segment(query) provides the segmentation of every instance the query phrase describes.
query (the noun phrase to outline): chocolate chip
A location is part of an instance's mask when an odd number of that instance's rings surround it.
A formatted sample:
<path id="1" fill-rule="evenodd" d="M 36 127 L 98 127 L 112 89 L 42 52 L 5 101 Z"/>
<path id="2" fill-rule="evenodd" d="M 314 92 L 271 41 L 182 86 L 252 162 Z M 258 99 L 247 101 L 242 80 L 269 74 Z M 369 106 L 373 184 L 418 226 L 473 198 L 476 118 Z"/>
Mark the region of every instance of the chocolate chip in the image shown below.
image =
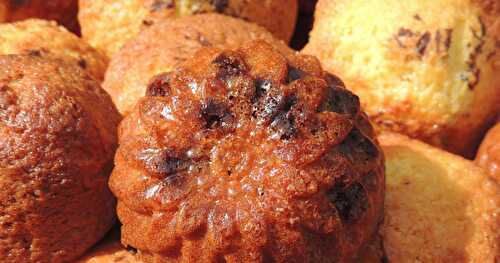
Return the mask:
<path id="1" fill-rule="evenodd" d="M 339 213 L 341 219 L 343 223 L 351 224 L 357 222 L 361 218 L 368 208 L 369 205 L 367 196 L 361 184 L 355 183 L 344 190 L 343 187 L 335 187 L 331 190 L 326 193 L 327 197 L 330 201 L 336 208 Z"/>
<path id="2" fill-rule="evenodd" d="M 375 144 L 361 133 L 361 131 L 357 129 L 353 129 L 349 134 L 347 138 L 340 144 L 340 151 L 348 157 L 352 163 L 362 164 L 362 163 L 372 159 L 378 157 L 379 153 L 379 150 Z"/>
<path id="3" fill-rule="evenodd" d="M 208 99 L 202 106 L 201 111 L 201 115 L 205 123 L 205 127 L 209 129 L 220 127 L 226 130 L 232 130 L 234 123 L 234 117 L 226 105 L 222 103 L 216 101 L 212 99 Z"/>
<path id="4" fill-rule="evenodd" d="M 292 108 L 297 102 L 297 98 L 294 94 L 283 98 L 279 104 L 274 107 L 272 111 L 268 112 L 271 118 L 271 122 L 269 128 L 271 132 L 273 137 L 277 137 L 283 140 L 287 140 L 295 136 L 297 132 L 296 123 L 295 117 L 292 112 Z"/>
<path id="5" fill-rule="evenodd" d="M 137 249 L 129 245 L 128 246 L 127 244 L 126 249 L 129 253 L 135 254 L 137 253 Z"/>
<path id="6" fill-rule="evenodd" d="M 271 80 L 263 79 L 256 79 L 255 82 L 255 91 L 253 99 L 252 97 L 252 102 L 256 102 L 266 94 L 272 87 L 272 82 Z"/>
<path id="7" fill-rule="evenodd" d="M 152 3 L 150 10 L 153 12 L 157 12 L 162 10 L 163 9 L 171 8 L 175 6 L 175 2 L 172 0 L 157 0 Z"/>
<path id="8" fill-rule="evenodd" d="M 82 58 L 78 60 L 78 64 L 82 69 L 86 69 L 87 67 L 87 63 L 85 59 Z"/>
<path id="9" fill-rule="evenodd" d="M 287 113 L 279 114 L 275 117 L 271 123 L 269 128 L 272 134 L 272 137 L 276 137 L 282 140 L 286 140 L 290 139 L 297 134 L 297 129 L 295 123 L 295 117 L 289 112 L 285 112 Z"/>
<path id="10" fill-rule="evenodd" d="M 170 74 L 166 73 L 168 74 L 161 74 L 154 77 L 153 77 L 148 85 L 146 92 L 146 96 L 161 96 L 163 97 L 168 95 L 170 91 Z"/>
<path id="11" fill-rule="evenodd" d="M 238 57 L 234 55 L 230 55 L 226 54 L 223 53 L 216 57 L 213 62 L 215 64 L 219 67 L 219 70 L 217 74 L 217 77 L 223 80 L 226 80 L 232 77 L 240 75 L 246 72 L 246 67 L 243 61 Z"/>
<path id="12" fill-rule="evenodd" d="M 286 78 L 286 82 L 287 84 L 299 79 L 305 76 L 306 74 L 305 72 L 293 66 L 289 65 L 288 66 L 288 73 Z"/>
<path id="13" fill-rule="evenodd" d="M 318 108 L 318 112 L 323 112 L 327 111 L 342 114 L 349 114 L 354 116 L 359 112 L 360 106 L 360 102 L 358 97 L 351 92 L 345 89 L 341 88 L 335 88 L 329 87 L 325 95 L 325 98 Z"/>
<path id="14" fill-rule="evenodd" d="M 222 12 L 227 8 L 229 0 L 210 0 L 211 5 L 213 6 L 216 12 Z"/>
<path id="15" fill-rule="evenodd" d="M 422 56 L 424 55 L 427 47 L 431 39 L 431 35 L 429 32 L 425 32 L 419 39 L 417 42 L 416 47 L 417 52 Z"/>
<path id="16" fill-rule="evenodd" d="M 451 46 L 451 43 L 453 31 L 453 29 L 447 29 L 445 30 L 446 34 L 446 37 L 444 42 L 444 46 L 448 51 Z"/>
<path id="17" fill-rule="evenodd" d="M 397 35 L 403 37 L 410 37 L 414 35 L 413 31 L 409 29 L 404 28 L 400 28 Z"/>
<path id="18" fill-rule="evenodd" d="M 28 50 L 28 54 L 29 56 L 40 57 L 41 55 L 41 51 L 39 50 Z"/>
<path id="19" fill-rule="evenodd" d="M 179 181 L 179 176 L 178 174 L 188 169 L 190 163 L 191 163 L 189 159 L 182 154 L 176 151 L 168 149 L 165 150 L 161 149 L 148 149 L 143 151 L 139 154 L 138 159 L 143 161 L 146 169 L 153 174 L 164 180 L 168 183 L 177 182 Z"/>

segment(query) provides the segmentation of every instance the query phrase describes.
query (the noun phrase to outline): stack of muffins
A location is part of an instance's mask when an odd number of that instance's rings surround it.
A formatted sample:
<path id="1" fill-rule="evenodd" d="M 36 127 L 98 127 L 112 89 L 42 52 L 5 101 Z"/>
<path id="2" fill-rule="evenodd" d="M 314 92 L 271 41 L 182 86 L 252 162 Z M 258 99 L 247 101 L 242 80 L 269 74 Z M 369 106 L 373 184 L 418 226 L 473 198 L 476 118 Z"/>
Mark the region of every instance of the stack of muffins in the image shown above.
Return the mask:
<path id="1" fill-rule="evenodd" d="M 369 0 L 94 0 L 6 1 L 0 3 L 0 187 L 0 262 L 68 262 L 91 263 L 120 262 L 488 262 L 500 262 L 500 128 L 495 125 L 500 105 L 500 30 L 500 2 L 483 0 L 391 1 Z"/>

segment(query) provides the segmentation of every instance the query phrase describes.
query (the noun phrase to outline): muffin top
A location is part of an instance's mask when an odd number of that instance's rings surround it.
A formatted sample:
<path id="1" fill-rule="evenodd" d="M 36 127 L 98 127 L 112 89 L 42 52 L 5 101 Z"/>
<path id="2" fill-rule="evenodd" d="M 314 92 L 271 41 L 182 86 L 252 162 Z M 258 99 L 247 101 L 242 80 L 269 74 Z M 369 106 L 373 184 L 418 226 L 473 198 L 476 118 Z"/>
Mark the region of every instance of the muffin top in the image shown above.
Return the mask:
<path id="1" fill-rule="evenodd" d="M 156 74 L 172 70 L 189 58 L 201 47 L 233 48 L 249 41 L 261 39 L 266 41 L 284 52 L 293 52 L 281 41 L 274 39 L 272 35 L 263 28 L 254 24 L 239 19 L 217 14 L 201 14 L 181 18 L 171 21 L 164 21 L 156 24 L 145 30 L 127 44 L 112 58 L 103 83 L 103 88 L 108 91 L 120 112 L 125 115 L 131 110 L 140 97 L 144 96 L 148 82 Z"/>
<path id="2" fill-rule="evenodd" d="M 207 261 L 221 256 L 230 261 L 237 258 L 246 260 L 307 261 L 318 262 L 350 258 L 370 237 L 381 217 L 384 179 L 383 158 L 369 123 L 360 109 L 358 98 L 346 89 L 338 78 L 323 71 L 315 58 L 308 56 L 284 56 L 264 42 L 256 41 L 236 50 L 202 49 L 174 71 L 158 75 L 150 81 L 146 94 L 122 123 L 119 134 L 120 145 L 110 185 L 119 201 L 118 213 L 122 223 L 122 242 L 136 248 L 142 253 L 160 257 L 188 259 L 199 257 Z M 181 253 L 172 253 L 180 247 Z"/>

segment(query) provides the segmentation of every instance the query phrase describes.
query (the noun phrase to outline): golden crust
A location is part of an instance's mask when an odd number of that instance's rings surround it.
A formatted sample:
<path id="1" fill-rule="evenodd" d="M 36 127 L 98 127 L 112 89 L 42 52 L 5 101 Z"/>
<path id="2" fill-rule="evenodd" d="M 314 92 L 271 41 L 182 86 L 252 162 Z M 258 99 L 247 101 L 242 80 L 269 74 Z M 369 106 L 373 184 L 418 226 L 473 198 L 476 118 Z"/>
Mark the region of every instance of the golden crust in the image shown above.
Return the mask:
<path id="1" fill-rule="evenodd" d="M 382 232 L 384 244 L 389 262 L 470 262 L 493 263 L 500 259 L 500 189 L 498 184 L 492 180 L 470 161 L 401 135 L 393 134 L 382 134 L 379 139 L 386 156 L 386 188 L 384 226 Z"/>
<path id="2" fill-rule="evenodd" d="M 482 143 L 476 156 L 475 162 L 481 167 L 485 169 L 488 174 L 498 182 L 500 183 L 500 122 L 490 130 L 488 132 Z"/>
<path id="3" fill-rule="evenodd" d="M 40 53 L 47 53 L 58 57 L 85 70 L 99 81 L 103 80 L 107 64 L 107 60 L 105 56 L 101 54 L 75 35 L 69 32 L 65 28 L 58 26 L 55 22 L 51 22 L 35 19 L 31 19 L 19 22 L 0 24 L 0 54 L 17 54 Z"/>
<path id="4" fill-rule="evenodd" d="M 211 262 L 224 259 L 228 262 L 341 262 L 351 259 L 375 232 L 381 219 L 384 187 L 383 156 L 370 125 L 360 108 L 357 97 L 344 88 L 342 81 L 323 71 L 315 58 L 308 56 L 284 56 L 264 42 L 253 42 L 238 49 L 221 51 L 215 48 L 204 48 L 172 72 L 159 75 L 150 82 L 147 92 L 121 124 L 119 134 L 120 145 L 109 185 L 118 200 L 117 212 L 122 224 L 122 243 L 137 248 L 141 257 L 148 262 L 194 262 Z"/>
<path id="5" fill-rule="evenodd" d="M 24 20 L 30 18 L 37 18 L 56 21 L 74 32 L 78 32 L 78 23 L 77 19 L 78 5 L 78 0 L 31 0 L 27 1 L 11 0 L 2 0 L 0 3 L 0 22 L 10 22 Z"/>
<path id="6" fill-rule="evenodd" d="M 291 52 L 283 42 L 274 39 L 272 35 L 259 26 L 245 22 L 241 20 L 217 14 L 204 14 L 180 18 L 174 21 L 166 21 L 156 24 L 145 30 L 133 40 L 127 44 L 115 55 L 111 61 L 103 83 L 103 88 L 110 93 L 121 114 L 126 114 L 145 93 L 147 84 L 154 75 L 171 70 L 190 57 L 201 47 L 210 46 L 221 48 L 229 48 L 238 46 L 248 41 L 259 39 L 265 40 L 277 47 L 283 52 Z"/>
<path id="7" fill-rule="evenodd" d="M 197 0 L 165 0 L 161 1 L 155 0 L 80 0 L 79 20 L 82 28 L 82 35 L 93 46 L 103 51 L 110 57 L 116 53 L 125 43 L 143 29 L 159 21 L 194 14 L 210 12 L 216 12 L 240 18 L 260 25 L 267 29 L 277 37 L 285 41 L 289 41 L 294 31 L 298 7 L 297 0 L 270 0 L 266 1 L 256 0 L 241 0 L 219 1 Z"/>
<path id="8" fill-rule="evenodd" d="M 388 1 L 368 0 L 319 0 L 315 16 L 315 22 L 310 41 L 303 52 L 318 56 L 327 69 L 343 77 L 355 93 L 359 95 L 367 112 L 374 123 L 381 129 L 401 132 L 453 152 L 471 156 L 489 122 L 500 104 L 500 74 L 495 73 L 500 69 L 500 12 L 498 1 L 441 0 L 433 1 L 392 0 Z"/>
<path id="9" fill-rule="evenodd" d="M 114 223 L 114 199 L 107 186 L 107 179 L 111 169 L 116 142 L 116 128 L 120 117 L 109 96 L 100 88 L 98 83 L 76 66 L 68 64 L 61 60 L 41 57 L 37 54 L 0 56 L 0 189 L 0 202 L 3 210 L 0 216 L 0 255 L 2 262 L 67 262 L 75 259 L 102 237 Z"/>

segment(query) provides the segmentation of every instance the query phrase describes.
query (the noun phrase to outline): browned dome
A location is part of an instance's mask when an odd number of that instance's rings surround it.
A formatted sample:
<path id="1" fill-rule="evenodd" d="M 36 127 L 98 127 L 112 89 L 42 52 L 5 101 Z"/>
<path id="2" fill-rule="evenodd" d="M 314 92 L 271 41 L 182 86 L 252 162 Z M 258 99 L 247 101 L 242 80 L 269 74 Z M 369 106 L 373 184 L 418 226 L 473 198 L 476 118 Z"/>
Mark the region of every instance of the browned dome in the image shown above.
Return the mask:
<path id="1" fill-rule="evenodd" d="M 382 216 L 384 185 L 383 156 L 370 125 L 360 107 L 358 98 L 346 89 L 338 78 L 323 71 L 314 57 L 296 55 L 284 56 L 264 42 L 252 42 L 237 50 L 202 49 L 191 59 L 175 70 L 158 76 L 151 81 L 146 94 L 121 124 L 118 150 L 110 185 L 118 200 L 118 214 L 122 224 L 122 242 L 138 250 L 140 256 L 148 262 L 261 262 L 335 262 L 349 260 L 375 231 Z"/>

